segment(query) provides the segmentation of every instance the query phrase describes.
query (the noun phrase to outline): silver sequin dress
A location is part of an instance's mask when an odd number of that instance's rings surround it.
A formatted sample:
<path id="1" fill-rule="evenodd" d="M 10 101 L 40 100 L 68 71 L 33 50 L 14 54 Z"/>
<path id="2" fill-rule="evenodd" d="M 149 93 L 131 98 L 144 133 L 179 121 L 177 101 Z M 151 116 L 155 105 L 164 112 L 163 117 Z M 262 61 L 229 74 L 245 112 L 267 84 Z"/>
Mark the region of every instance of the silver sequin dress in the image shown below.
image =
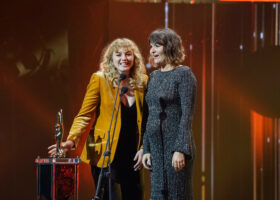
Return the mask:
<path id="1" fill-rule="evenodd" d="M 158 70 L 151 73 L 145 98 L 147 108 L 146 111 L 146 118 L 143 123 L 144 135 L 143 141 L 144 153 L 151 153 L 152 162 L 151 181 L 151 200 L 193 200 L 192 189 L 192 180 L 193 162 L 195 155 L 195 147 L 192 132 L 192 124 L 194 109 L 197 82 L 193 73 L 189 67 L 185 66 L 181 66 L 170 71 L 163 72 Z M 185 154 L 186 158 L 186 166 L 180 171 L 176 172 L 172 165 L 172 160 L 173 152 L 181 152 Z"/>

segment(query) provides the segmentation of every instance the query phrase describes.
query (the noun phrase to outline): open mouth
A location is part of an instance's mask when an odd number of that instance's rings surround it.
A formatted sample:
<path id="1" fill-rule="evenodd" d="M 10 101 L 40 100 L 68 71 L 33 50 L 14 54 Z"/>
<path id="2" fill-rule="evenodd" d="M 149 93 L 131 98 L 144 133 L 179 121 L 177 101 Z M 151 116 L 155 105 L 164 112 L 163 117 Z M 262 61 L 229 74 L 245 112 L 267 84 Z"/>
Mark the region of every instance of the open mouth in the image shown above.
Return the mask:
<path id="1" fill-rule="evenodd" d="M 159 55 L 153 55 L 154 59 L 155 58 L 159 57 Z"/>
<path id="2" fill-rule="evenodd" d="M 120 66 L 125 66 L 123 67 L 129 66 L 129 63 L 120 63 Z"/>

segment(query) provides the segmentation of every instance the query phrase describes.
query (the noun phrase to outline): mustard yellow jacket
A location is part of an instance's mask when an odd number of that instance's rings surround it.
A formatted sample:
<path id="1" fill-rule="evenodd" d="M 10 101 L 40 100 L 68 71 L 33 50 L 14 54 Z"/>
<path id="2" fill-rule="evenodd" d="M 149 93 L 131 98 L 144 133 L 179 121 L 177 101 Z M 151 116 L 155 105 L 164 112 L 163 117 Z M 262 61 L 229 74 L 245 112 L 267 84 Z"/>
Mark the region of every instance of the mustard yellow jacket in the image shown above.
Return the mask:
<path id="1" fill-rule="evenodd" d="M 74 141 L 76 147 L 79 145 L 84 145 L 81 157 L 82 161 L 101 167 L 107 139 L 111 116 L 114 104 L 114 100 L 117 90 L 109 81 L 105 79 L 102 72 L 97 72 L 92 75 L 80 110 L 76 117 L 75 117 L 67 139 Z M 137 110 L 138 140 L 138 150 L 142 145 L 141 130 L 143 101 L 145 88 L 138 88 L 134 90 Z M 120 109 L 116 118 L 117 108 L 120 100 L 118 97 L 115 107 L 115 114 L 110 134 L 110 140 L 112 143 L 113 128 L 117 117 L 117 120 L 113 144 L 112 145 L 111 154 L 110 158 L 112 163 L 116 151 L 121 125 L 121 111 Z M 108 157 L 105 158 L 105 168 L 108 162 Z M 90 130 L 93 125 L 94 130 L 90 132 Z M 83 140 L 84 137 L 87 137 L 87 141 Z M 145 80 L 147 80 L 147 76 L 145 74 Z"/>

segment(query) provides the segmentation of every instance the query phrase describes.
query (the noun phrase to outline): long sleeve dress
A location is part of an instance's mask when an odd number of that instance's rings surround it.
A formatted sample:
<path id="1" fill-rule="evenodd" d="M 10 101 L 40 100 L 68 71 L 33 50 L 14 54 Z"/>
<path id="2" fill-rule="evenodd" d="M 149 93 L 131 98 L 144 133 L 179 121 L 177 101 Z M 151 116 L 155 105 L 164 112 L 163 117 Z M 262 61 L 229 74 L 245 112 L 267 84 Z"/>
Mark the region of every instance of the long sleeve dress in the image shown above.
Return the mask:
<path id="1" fill-rule="evenodd" d="M 151 153 L 152 164 L 151 179 L 151 200 L 193 200 L 192 189 L 192 174 L 193 162 L 195 155 L 195 147 L 192 132 L 192 124 L 196 92 L 196 79 L 190 68 L 186 66 L 181 66 L 172 70 L 163 72 L 158 70 L 151 73 L 145 98 L 148 109 L 146 123 L 143 127 L 145 127 L 143 144 L 144 148 L 144 153 Z M 181 170 L 176 172 L 172 165 L 172 157 L 174 152 L 180 152 L 184 154 L 186 158 L 186 166 Z"/>

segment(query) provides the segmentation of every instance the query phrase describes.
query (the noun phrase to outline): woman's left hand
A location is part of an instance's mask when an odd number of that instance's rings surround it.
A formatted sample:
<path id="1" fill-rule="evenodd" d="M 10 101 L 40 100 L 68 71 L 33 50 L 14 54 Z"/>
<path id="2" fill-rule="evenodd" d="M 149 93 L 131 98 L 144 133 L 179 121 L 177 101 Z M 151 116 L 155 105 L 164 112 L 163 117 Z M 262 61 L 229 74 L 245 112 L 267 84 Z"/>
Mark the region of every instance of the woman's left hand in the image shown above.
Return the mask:
<path id="1" fill-rule="evenodd" d="M 142 164 L 143 150 L 144 149 L 140 149 L 136 154 L 134 158 L 134 161 L 136 161 L 136 165 L 135 163 L 134 168 L 135 171 L 140 170 L 142 169 L 143 165 Z"/>
<path id="2" fill-rule="evenodd" d="M 173 155 L 172 161 L 172 165 L 176 171 L 180 171 L 185 165 L 186 164 L 185 161 L 185 155 L 183 153 L 179 152 L 174 152 Z"/>

